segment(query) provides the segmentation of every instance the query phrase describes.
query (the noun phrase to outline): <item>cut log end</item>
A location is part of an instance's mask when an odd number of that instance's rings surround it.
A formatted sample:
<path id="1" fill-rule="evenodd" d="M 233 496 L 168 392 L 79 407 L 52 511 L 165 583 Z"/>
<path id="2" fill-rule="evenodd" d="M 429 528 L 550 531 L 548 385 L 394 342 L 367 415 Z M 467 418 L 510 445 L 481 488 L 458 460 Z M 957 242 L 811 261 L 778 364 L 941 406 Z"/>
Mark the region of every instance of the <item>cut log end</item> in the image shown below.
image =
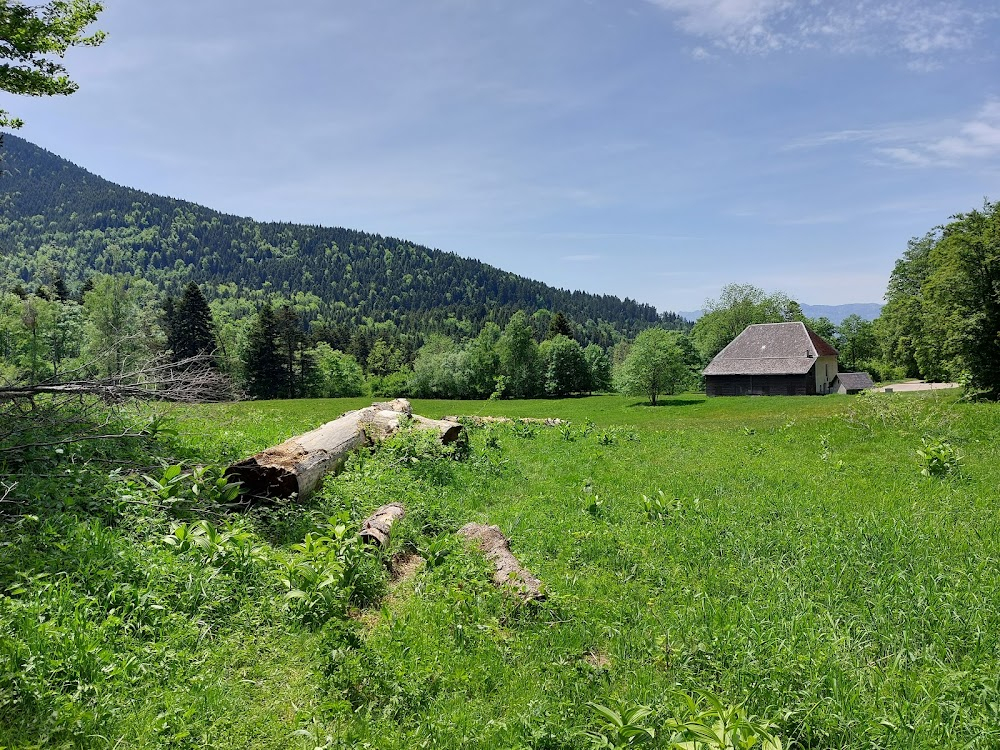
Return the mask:
<path id="1" fill-rule="evenodd" d="M 478 547 L 489 561 L 494 564 L 495 570 L 493 581 L 495 585 L 512 589 L 527 599 L 544 599 L 543 585 L 541 581 L 522 566 L 510 549 L 509 541 L 497 526 L 474 523 L 469 523 L 459 529 L 458 534 L 468 542 Z"/>
<path id="2" fill-rule="evenodd" d="M 279 465 L 261 465 L 254 456 L 230 466 L 225 473 L 226 478 L 241 485 L 240 494 L 244 497 L 290 497 L 298 492 L 298 479 L 293 468 Z"/>
<path id="3" fill-rule="evenodd" d="M 365 543 L 374 545 L 382 549 L 388 548 L 393 522 L 405 516 L 405 510 L 403 505 L 399 503 L 390 503 L 379 508 L 363 522 L 359 536 Z"/>

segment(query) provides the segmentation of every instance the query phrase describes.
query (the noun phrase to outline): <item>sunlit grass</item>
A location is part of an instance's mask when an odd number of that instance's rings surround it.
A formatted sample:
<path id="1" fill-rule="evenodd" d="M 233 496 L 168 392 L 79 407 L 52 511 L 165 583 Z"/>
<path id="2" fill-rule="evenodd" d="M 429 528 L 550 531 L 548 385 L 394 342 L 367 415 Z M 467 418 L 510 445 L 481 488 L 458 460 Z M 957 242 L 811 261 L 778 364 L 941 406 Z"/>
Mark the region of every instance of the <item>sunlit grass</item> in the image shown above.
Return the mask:
<path id="1" fill-rule="evenodd" d="M 900 394 L 871 402 L 844 397 L 710 399 L 685 394 L 654 408 L 617 396 L 521 402 L 413 402 L 418 414 L 560 417 L 569 427 L 491 427 L 472 430 L 472 455 L 463 462 L 361 455 L 313 501 L 236 520 L 264 549 L 261 560 L 217 572 L 161 543 L 171 519 L 141 509 L 117 527 L 66 512 L 10 527 L 0 550 L 0 583 L 10 596 L 0 602 L 0 653 L 5 669 L 37 669 L 0 684 L 0 744 L 256 747 L 582 747 L 596 717 L 586 704 L 651 707 L 646 723 L 661 729 L 679 708 L 675 690 L 706 689 L 777 725 L 779 735 L 804 747 L 993 747 L 1000 741 L 1000 539 L 997 512 L 999 408 L 957 403 L 954 395 Z M 318 628 L 303 625 L 283 603 L 279 577 L 307 533 L 330 535 L 329 516 L 340 513 L 355 525 L 372 508 L 391 500 L 408 506 L 389 553 L 415 549 L 430 561 L 379 604 Z M 176 412 L 177 442 L 167 452 L 187 460 L 225 464 L 367 403 L 355 399 L 210 405 Z M 451 533 L 468 520 L 498 524 L 523 562 L 547 584 L 547 602 L 527 605 L 493 588 L 484 561 L 463 551 Z M 922 476 L 924 439 L 947 442 L 962 460 L 941 476 Z"/>

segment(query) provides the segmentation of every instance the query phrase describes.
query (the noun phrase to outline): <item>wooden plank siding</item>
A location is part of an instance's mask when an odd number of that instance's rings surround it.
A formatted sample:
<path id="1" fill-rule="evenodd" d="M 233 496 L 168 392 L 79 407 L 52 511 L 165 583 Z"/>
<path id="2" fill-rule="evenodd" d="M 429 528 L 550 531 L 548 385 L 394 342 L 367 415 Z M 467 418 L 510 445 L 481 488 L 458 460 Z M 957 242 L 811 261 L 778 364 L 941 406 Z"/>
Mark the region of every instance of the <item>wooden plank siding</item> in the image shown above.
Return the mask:
<path id="1" fill-rule="evenodd" d="M 705 375 L 706 396 L 777 395 L 817 395 L 814 367 L 807 374 L 795 375 Z"/>

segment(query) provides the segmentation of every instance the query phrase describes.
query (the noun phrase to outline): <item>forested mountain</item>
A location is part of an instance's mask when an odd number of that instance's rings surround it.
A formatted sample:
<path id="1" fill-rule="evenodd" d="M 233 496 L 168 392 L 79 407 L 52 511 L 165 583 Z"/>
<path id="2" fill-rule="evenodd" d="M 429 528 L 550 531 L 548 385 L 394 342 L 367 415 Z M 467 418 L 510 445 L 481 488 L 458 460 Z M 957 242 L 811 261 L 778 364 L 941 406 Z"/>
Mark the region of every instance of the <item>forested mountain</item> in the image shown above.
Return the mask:
<path id="1" fill-rule="evenodd" d="M 353 326 L 392 320 L 400 332 L 446 332 L 473 335 L 489 320 L 504 325 L 516 310 L 562 312 L 574 323 L 579 339 L 605 346 L 657 323 L 684 328 L 686 323 L 669 312 L 661 317 L 652 306 L 610 296 L 558 289 L 449 252 L 431 249 L 394 238 L 345 229 L 285 223 L 265 223 L 225 214 L 195 204 L 116 185 L 22 139 L 8 135 L 4 138 L 0 207 L 0 285 L 47 283 L 61 275 L 73 290 L 92 273 L 140 273 L 167 293 L 176 294 L 192 279 L 202 285 L 209 299 L 233 299 L 232 309 L 248 314 L 266 299 L 277 296 L 292 301 L 308 322 Z"/>

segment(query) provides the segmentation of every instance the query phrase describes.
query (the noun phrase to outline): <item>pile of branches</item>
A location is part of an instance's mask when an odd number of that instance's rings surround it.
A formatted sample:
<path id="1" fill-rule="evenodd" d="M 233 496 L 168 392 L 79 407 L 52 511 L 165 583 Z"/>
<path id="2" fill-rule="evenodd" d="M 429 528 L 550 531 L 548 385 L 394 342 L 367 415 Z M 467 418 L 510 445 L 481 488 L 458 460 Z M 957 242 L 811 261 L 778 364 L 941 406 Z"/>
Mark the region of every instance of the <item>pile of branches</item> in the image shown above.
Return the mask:
<path id="1" fill-rule="evenodd" d="M 122 408 L 139 402 L 162 401 L 189 403 L 236 400 L 240 395 L 229 378 L 215 367 L 211 356 L 196 356 L 176 362 L 161 359 L 105 377 L 72 379 L 73 374 L 57 382 L 43 382 L 31 384 L 0 384 L 0 475 L 24 469 L 24 462 L 52 452 L 43 450 L 75 444 L 152 438 L 162 425 L 162 416 L 138 424 L 135 414 Z"/>
<path id="2" fill-rule="evenodd" d="M 175 362 L 166 358 L 150 361 L 142 366 L 101 378 L 62 379 L 58 381 L 19 385 L 0 385 L 0 401 L 31 401 L 41 395 L 66 396 L 91 396 L 110 403 L 119 403 L 131 400 L 154 400 L 189 403 L 200 403 L 236 400 L 241 396 L 230 378 L 213 366 L 214 358 L 208 355 L 197 355 Z"/>

